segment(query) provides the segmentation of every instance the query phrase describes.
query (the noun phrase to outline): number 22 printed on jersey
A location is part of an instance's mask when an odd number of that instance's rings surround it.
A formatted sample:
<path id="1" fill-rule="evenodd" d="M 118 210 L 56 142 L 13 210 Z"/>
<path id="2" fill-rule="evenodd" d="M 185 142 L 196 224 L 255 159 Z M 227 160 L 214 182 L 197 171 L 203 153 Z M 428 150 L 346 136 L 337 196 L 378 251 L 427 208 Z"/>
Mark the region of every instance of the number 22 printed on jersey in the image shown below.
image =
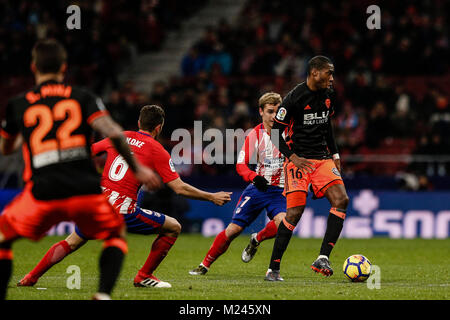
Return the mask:
<path id="1" fill-rule="evenodd" d="M 64 161 L 85 158 L 88 156 L 86 148 L 86 139 L 84 135 L 72 133 L 82 125 L 82 113 L 80 104 L 75 99 L 64 99 L 56 103 L 52 110 L 49 106 L 42 104 L 37 104 L 28 108 L 23 115 L 23 119 L 25 127 L 30 128 L 36 126 L 30 134 L 29 145 L 33 161 L 33 167 L 38 168 Z M 56 130 L 53 138 L 51 132 L 56 125 Z M 59 124 L 55 124 L 56 121 L 63 121 Z"/>

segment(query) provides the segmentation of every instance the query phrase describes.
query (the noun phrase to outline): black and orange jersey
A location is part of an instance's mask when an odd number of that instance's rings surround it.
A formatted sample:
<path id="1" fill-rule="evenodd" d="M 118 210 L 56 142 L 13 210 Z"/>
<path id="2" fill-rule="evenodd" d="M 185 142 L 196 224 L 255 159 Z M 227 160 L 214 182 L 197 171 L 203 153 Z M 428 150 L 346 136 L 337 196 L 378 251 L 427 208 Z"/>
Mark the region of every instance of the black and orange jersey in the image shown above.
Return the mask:
<path id="1" fill-rule="evenodd" d="M 10 100 L 7 106 L 5 118 L 2 122 L 2 134 L 11 137 L 22 133 L 24 141 L 25 155 L 28 151 L 31 173 L 27 173 L 33 184 L 32 191 L 35 198 L 41 200 L 61 199 L 76 195 L 95 194 L 101 193 L 100 178 L 91 160 L 89 143 L 92 133 L 91 122 L 98 117 L 104 115 L 106 111 L 101 99 L 86 90 L 50 80 L 36 86 L 27 92 Z"/>
<path id="2" fill-rule="evenodd" d="M 278 110 L 272 131 L 277 134 L 272 135 L 272 140 L 282 153 L 288 158 L 294 153 L 301 157 L 312 159 L 326 159 L 331 157 L 331 155 L 338 152 L 334 137 L 330 118 L 334 113 L 335 102 L 334 91 L 329 89 L 314 91 L 310 90 L 305 82 L 302 82 L 289 92 L 283 100 Z M 288 127 L 288 145 L 280 134 Z"/>

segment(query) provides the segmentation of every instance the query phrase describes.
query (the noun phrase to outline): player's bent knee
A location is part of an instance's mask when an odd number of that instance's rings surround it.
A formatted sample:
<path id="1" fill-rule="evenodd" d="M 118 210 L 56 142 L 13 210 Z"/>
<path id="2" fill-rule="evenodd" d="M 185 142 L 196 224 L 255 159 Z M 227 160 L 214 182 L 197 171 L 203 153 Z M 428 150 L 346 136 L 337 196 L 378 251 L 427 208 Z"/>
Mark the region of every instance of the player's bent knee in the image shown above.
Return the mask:
<path id="1" fill-rule="evenodd" d="M 335 207 L 339 208 L 346 209 L 349 203 L 349 197 L 345 194 L 344 194 L 337 196 L 333 201 L 332 206 Z"/>
<path id="2" fill-rule="evenodd" d="M 181 228 L 182 230 L 181 224 L 175 218 L 168 216 L 167 215 L 162 229 L 163 231 L 163 233 L 170 233 L 171 235 L 172 236 L 177 237 L 181 232 Z"/>
<path id="3" fill-rule="evenodd" d="M 273 219 L 273 220 L 278 228 L 279 225 L 280 223 L 284 218 L 285 220 L 286 215 L 286 212 L 281 212 L 277 214 Z"/>
<path id="4" fill-rule="evenodd" d="M 182 230 L 181 224 L 175 219 L 174 218 L 174 222 L 171 229 L 172 229 L 172 232 L 178 235 L 181 233 L 181 228 Z"/>
<path id="5" fill-rule="evenodd" d="M 225 230 L 225 236 L 226 234 L 227 238 L 232 239 L 236 238 L 243 230 L 244 229 L 240 226 L 236 224 L 232 223 L 230 223 Z"/>
<path id="6" fill-rule="evenodd" d="M 65 239 L 69 246 L 71 250 L 75 250 L 84 244 L 84 243 L 88 241 L 84 239 L 74 232 L 71 234 Z"/>
<path id="7" fill-rule="evenodd" d="M 303 205 L 304 206 L 300 206 L 289 208 L 288 207 L 287 212 L 285 218 L 289 223 L 296 225 L 300 219 L 303 213 L 305 206 Z"/>

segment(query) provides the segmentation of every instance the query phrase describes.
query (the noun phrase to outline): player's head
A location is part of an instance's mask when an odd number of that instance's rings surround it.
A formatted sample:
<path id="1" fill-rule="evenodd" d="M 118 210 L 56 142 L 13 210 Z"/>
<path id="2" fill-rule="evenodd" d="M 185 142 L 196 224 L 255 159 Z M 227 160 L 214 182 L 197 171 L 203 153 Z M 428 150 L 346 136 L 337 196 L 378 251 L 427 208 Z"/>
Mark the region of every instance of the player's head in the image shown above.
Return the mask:
<path id="1" fill-rule="evenodd" d="M 155 105 L 146 105 L 141 108 L 138 123 L 139 129 L 152 133 L 156 138 L 161 131 L 163 126 L 165 117 L 165 113 L 163 109 L 159 106 Z"/>
<path id="2" fill-rule="evenodd" d="M 311 83 L 316 89 L 324 89 L 328 88 L 332 86 L 334 80 L 333 76 L 334 72 L 334 66 L 331 60 L 324 56 L 316 56 L 309 60 L 308 65 L 308 79 Z"/>
<path id="3" fill-rule="evenodd" d="M 62 75 L 66 71 L 67 65 L 67 53 L 65 49 L 57 40 L 53 39 L 39 40 L 34 46 L 32 50 L 32 57 L 31 68 L 33 73 L 41 75 L 49 75 L 47 74 Z"/>
<path id="4" fill-rule="evenodd" d="M 268 92 L 261 96 L 258 103 L 259 107 L 259 112 L 262 118 L 264 124 L 271 128 L 273 125 L 275 116 L 280 105 L 282 101 L 280 94 L 273 92 Z"/>

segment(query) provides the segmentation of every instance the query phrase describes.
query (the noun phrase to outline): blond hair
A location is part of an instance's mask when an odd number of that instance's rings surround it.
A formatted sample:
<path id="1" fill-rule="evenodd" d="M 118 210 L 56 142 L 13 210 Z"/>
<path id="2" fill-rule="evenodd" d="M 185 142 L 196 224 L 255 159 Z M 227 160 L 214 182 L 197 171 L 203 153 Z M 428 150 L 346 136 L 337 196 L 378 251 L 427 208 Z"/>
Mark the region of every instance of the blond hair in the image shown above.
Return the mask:
<path id="1" fill-rule="evenodd" d="M 267 92 L 260 97 L 258 102 L 259 108 L 264 109 L 264 107 L 266 104 L 270 104 L 275 105 L 280 104 L 282 101 L 280 94 L 273 92 Z"/>

